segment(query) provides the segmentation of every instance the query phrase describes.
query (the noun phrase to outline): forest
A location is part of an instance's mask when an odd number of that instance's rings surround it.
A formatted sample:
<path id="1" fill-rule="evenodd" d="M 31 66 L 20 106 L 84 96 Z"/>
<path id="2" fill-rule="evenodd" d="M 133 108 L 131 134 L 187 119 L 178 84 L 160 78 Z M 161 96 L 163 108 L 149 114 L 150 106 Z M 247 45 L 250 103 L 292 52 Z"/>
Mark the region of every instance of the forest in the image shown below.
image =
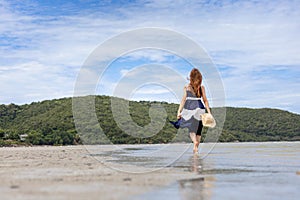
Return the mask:
<path id="1" fill-rule="evenodd" d="M 103 96 L 89 96 L 87 97 L 75 97 L 79 99 L 89 98 L 93 101 L 94 109 L 96 113 L 97 121 L 91 122 L 84 120 L 75 126 L 72 108 L 72 98 L 66 98 L 34 102 L 30 104 L 20 105 L 11 104 L 7 105 L 0 105 L 0 146 L 37 145 L 66 145 L 89 144 L 132 144 L 149 143 L 190 142 L 187 130 L 178 131 L 167 120 L 176 120 L 176 116 L 178 104 L 164 102 L 136 101 L 129 101 L 115 97 Z M 276 109 L 264 108 L 259 109 L 227 107 L 225 108 L 212 108 L 212 113 L 217 116 L 220 111 L 226 111 L 226 119 L 218 137 L 218 142 L 248 142 L 252 141 L 256 142 L 265 141 L 300 141 L 300 115 L 286 111 Z M 111 105 L 113 99 L 117 99 L 122 102 L 129 105 L 129 117 L 124 117 L 121 125 L 116 122 L 112 112 Z M 164 108 L 165 112 L 165 119 L 160 119 L 159 117 L 155 120 L 156 111 L 151 110 L 154 104 Z M 142 127 L 146 126 L 151 123 L 154 127 L 149 127 L 149 130 L 154 129 L 162 124 L 158 122 L 163 122 L 163 126 L 156 134 L 150 135 L 143 131 Z M 131 120 L 140 127 L 140 129 L 132 134 L 128 134 L 131 130 L 137 130 L 129 124 Z M 206 139 L 207 128 L 204 127 L 202 140 Z M 78 133 L 78 129 L 83 130 L 84 133 Z M 99 124 L 101 128 L 101 133 L 99 133 Z"/>

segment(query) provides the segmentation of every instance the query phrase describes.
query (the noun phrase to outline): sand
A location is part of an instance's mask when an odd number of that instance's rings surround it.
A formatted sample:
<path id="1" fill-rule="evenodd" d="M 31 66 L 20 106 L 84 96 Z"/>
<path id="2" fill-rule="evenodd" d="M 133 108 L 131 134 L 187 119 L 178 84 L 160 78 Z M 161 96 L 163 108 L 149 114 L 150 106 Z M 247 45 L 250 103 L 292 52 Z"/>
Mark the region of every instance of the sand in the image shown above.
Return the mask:
<path id="1" fill-rule="evenodd" d="M 35 147 L 14 147 L 0 148 L 0 187 L 1 199 L 70 199 L 74 200 L 79 199 L 130 199 L 132 196 L 145 193 L 170 184 L 182 178 L 190 178 L 191 174 L 173 170 L 176 170 L 168 167 L 154 172 L 137 174 L 122 172 L 113 169 L 91 157 L 84 146 L 37 146 Z M 120 168 L 133 167 L 123 165 Z"/>

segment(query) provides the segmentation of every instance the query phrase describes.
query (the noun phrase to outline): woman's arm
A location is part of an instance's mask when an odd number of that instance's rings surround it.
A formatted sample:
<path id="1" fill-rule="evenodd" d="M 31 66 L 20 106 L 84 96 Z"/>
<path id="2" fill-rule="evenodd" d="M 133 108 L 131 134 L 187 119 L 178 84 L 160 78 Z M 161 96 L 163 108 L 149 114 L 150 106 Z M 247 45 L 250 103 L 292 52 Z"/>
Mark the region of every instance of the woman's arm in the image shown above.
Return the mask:
<path id="1" fill-rule="evenodd" d="M 178 110 L 177 115 L 177 119 L 180 119 L 181 117 L 181 113 L 186 100 L 187 95 L 186 92 L 186 85 L 184 88 L 184 93 L 180 104 Z"/>
<path id="2" fill-rule="evenodd" d="M 203 101 L 205 105 L 205 107 L 207 111 L 207 112 L 211 114 L 211 113 L 208 100 L 207 99 L 205 90 L 204 86 L 201 86 L 202 92 Z"/>

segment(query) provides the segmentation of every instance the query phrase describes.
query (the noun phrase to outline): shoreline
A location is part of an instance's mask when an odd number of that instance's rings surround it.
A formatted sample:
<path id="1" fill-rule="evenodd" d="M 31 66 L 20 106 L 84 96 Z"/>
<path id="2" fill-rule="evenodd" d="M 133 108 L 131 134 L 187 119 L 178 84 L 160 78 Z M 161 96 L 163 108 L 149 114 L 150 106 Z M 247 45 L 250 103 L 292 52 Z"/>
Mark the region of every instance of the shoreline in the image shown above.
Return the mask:
<path id="1" fill-rule="evenodd" d="M 170 165 L 161 168 L 165 160 L 180 154 L 188 145 L 175 145 L 165 150 L 166 145 L 121 145 L 119 149 L 112 145 L 92 146 L 49 146 L 15 147 L 0 148 L 0 182 L 1 199 L 75 199 L 128 199 L 153 199 L 157 197 L 169 200 L 179 199 L 182 194 L 185 199 L 196 199 L 200 196 L 209 198 L 213 192 L 217 199 L 224 199 L 224 195 L 228 198 L 233 191 L 236 197 L 240 197 L 252 187 L 252 199 L 256 199 L 261 196 L 265 199 L 283 196 L 288 197 L 295 197 L 299 192 L 295 186 L 299 184 L 299 142 L 277 143 L 272 142 L 258 143 L 251 143 L 223 143 L 217 144 L 213 152 L 208 152 L 209 148 L 205 144 L 201 147 L 203 151 L 198 155 L 192 154 L 190 148 L 177 160 Z M 280 195 L 275 197 L 265 181 L 273 183 L 273 187 Z M 211 153 L 209 157 L 201 158 L 205 153 Z M 282 187 L 283 180 L 286 184 Z M 232 191 L 233 186 L 236 190 Z"/>
<path id="2" fill-rule="evenodd" d="M 66 199 L 72 197 L 74 199 L 82 199 L 87 196 L 91 199 L 121 199 L 125 199 L 131 196 L 145 193 L 173 183 L 182 178 L 188 178 L 192 175 L 172 168 L 165 168 L 151 172 L 138 174 L 123 172 L 115 170 L 92 157 L 82 144 L 79 146 L 44 146 L 22 147 L 14 147 L 0 148 L 0 155 L 1 159 L 0 166 L 0 172 L 1 184 L 0 182 L 1 197 L 5 199 Z M 124 168 L 133 168 L 130 165 L 113 163 L 112 165 Z M 109 151 L 112 147 L 106 149 Z"/>
<path id="3" fill-rule="evenodd" d="M 128 144 L 97 144 L 93 145 L 87 144 L 88 145 L 83 144 L 69 145 L 34 145 L 30 144 L 24 145 L 6 146 L 0 146 L 0 150 L 2 148 L 10 148 L 29 147 L 27 148 L 34 147 L 64 147 L 89 146 L 112 146 L 110 145 L 117 146 L 132 146 L 130 145 L 136 146 L 141 145 L 139 146 L 152 145 L 157 145 L 182 144 L 192 144 L 192 142 L 181 142 L 177 143 L 177 142 L 175 143 L 151 143 L 153 144 L 146 143 Z M 294 141 L 287 141 L 281 140 L 283 141 L 256 141 L 238 142 L 240 141 L 234 142 L 201 142 L 201 144 L 249 144 L 254 143 L 252 144 L 263 143 L 295 143 L 300 142 L 300 140 Z"/>

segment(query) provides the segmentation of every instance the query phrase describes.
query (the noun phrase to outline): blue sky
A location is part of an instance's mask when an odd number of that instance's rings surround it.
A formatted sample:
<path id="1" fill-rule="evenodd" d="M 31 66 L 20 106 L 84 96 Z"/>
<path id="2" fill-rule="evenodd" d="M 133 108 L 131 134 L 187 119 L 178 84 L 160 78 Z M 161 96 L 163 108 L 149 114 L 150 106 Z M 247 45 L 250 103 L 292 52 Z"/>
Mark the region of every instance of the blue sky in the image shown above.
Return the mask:
<path id="1" fill-rule="evenodd" d="M 128 30 L 146 27 L 157 27 L 170 29 L 181 33 L 191 38 L 205 48 L 220 72 L 225 90 L 227 106 L 260 108 L 266 107 L 283 109 L 300 114 L 300 85 L 299 81 L 300 75 L 300 2 L 296 0 L 289 0 L 259 1 L 255 0 L 243 1 L 230 0 L 216 1 L 203 0 L 193 1 L 149 0 L 132 1 L 86 0 L 67 1 L 57 0 L 18 0 L 12 1 L 0 0 L 0 72 L 1 90 L 0 103 L 8 104 L 12 103 L 21 104 L 56 98 L 69 97 L 73 95 L 75 81 L 81 67 L 86 59 L 95 48 L 109 38 Z M 109 94 L 113 87 L 122 76 L 136 65 L 155 63 L 169 65 L 186 77 L 190 68 L 189 64 L 180 59 L 160 51 L 149 53 L 141 51 L 121 59 L 111 67 L 98 87 L 99 93 Z M 172 95 L 163 96 L 163 88 L 148 85 L 135 94 L 132 98 L 149 100 L 156 98 L 171 101 Z"/>

